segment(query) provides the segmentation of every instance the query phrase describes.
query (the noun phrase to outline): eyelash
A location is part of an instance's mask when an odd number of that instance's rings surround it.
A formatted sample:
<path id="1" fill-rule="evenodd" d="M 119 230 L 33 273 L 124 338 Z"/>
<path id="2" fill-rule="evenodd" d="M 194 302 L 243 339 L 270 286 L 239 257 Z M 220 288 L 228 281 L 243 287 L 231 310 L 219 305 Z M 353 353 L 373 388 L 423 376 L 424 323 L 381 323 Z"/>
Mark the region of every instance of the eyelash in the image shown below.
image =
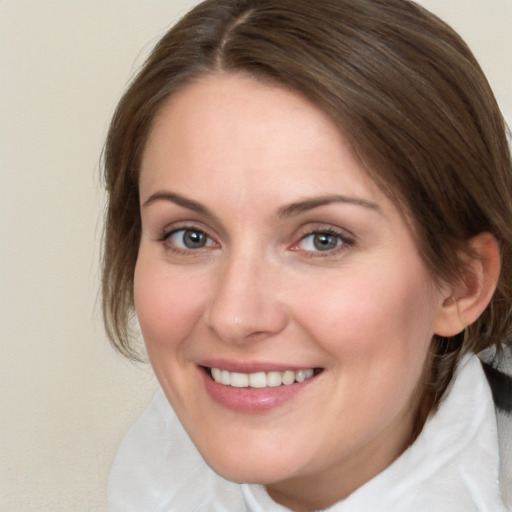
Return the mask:
<path id="1" fill-rule="evenodd" d="M 163 232 L 158 241 L 163 243 L 168 250 L 180 254 L 189 255 L 202 249 L 208 250 L 209 247 L 220 245 L 216 241 L 203 230 L 194 226 L 180 226 Z M 294 252 L 301 252 L 299 245 L 309 237 L 316 235 L 324 235 L 336 237 L 340 243 L 336 247 L 324 251 L 320 250 L 302 250 L 304 256 L 313 258 L 334 256 L 341 252 L 349 250 L 355 243 L 354 238 L 331 227 L 327 228 L 323 227 L 309 230 L 301 235 L 299 240 L 288 249 Z M 191 232 L 203 235 L 207 238 L 207 245 L 196 248 L 181 248 L 169 242 L 170 238 L 180 232 Z"/>
<path id="2" fill-rule="evenodd" d="M 355 243 L 354 238 L 349 236 L 343 232 L 331 227 L 328 228 L 322 227 L 309 230 L 303 234 L 301 236 L 298 242 L 294 243 L 290 249 L 297 252 L 301 250 L 298 246 L 309 237 L 315 235 L 322 235 L 333 236 L 337 238 L 340 244 L 331 249 L 323 251 L 319 250 L 302 251 L 306 257 L 316 258 L 321 257 L 331 257 L 348 250 L 353 247 Z"/>
<path id="3" fill-rule="evenodd" d="M 181 226 L 164 231 L 158 241 L 163 243 L 167 249 L 175 253 L 179 254 L 190 255 L 200 249 L 207 249 L 212 246 L 218 245 L 216 241 L 203 230 L 195 226 L 186 226 Z M 183 248 L 176 246 L 177 245 L 168 241 L 175 235 L 181 232 L 190 232 L 199 234 L 204 235 L 207 239 L 207 244 L 210 242 L 214 242 L 211 244 L 196 248 Z"/>

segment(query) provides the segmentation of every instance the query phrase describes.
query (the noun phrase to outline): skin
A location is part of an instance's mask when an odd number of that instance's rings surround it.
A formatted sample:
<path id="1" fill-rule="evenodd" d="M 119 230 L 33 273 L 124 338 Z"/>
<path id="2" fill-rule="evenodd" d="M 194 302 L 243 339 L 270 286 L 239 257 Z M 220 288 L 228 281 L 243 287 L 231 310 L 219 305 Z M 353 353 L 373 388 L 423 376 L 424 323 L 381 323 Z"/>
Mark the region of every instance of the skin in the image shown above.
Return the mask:
<path id="1" fill-rule="evenodd" d="M 345 497 L 391 464 L 408 445 L 416 412 L 418 392 L 433 334 L 447 331 L 446 304 L 453 291 L 435 285 L 415 245 L 410 229 L 403 215 L 369 179 L 339 130 L 325 114 L 295 92 L 236 75 L 222 74 L 205 77 L 172 96 L 157 117 L 143 155 L 140 179 L 142 234 L 135 274 L 135 306 L 150 359 L 164 392 L 190 436 L 209 465 L 222 476 L 233 481 L 264 483 L 273 499 L 296 511 L 322 509 Z M 301 392 L 278 407 L 262 413 L 245 413 L 228 409 L 215 402 L 206 391 L 200 363 L 213 358 L 244 363 L 266 363 L 323 370 Z M 207 234 L 205 246 L 192 249 L 183 244 L 184 229 Z M 311 233 L 327 232 L 333 235 L 334 249 L 319 250 Z M 309 200 L 331 198 L 321 206 Z"/>

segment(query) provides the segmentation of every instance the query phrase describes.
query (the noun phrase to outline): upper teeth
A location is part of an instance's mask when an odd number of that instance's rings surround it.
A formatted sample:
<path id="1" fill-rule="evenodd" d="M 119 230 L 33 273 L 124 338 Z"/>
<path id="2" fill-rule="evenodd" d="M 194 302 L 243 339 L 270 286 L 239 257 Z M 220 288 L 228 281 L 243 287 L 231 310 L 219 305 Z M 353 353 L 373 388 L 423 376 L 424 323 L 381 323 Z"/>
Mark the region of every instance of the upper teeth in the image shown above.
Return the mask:
<path id="1" fill-rule="evenodd" d="M 254 388 L 277 387 L 283 385 L 289 385 L 295 382 L 301 382 L 312 377 L 314 374 L 314 369 L 308 369 L 295 371 L 289 370 L 282 372 L 278 371 L 262 372 L 258 372 L 249 374 L 245 373 L 231 372 L 215 368 L 211 368 L 211 374 L 215 382 L 239 388 L 248 387 Z"/>

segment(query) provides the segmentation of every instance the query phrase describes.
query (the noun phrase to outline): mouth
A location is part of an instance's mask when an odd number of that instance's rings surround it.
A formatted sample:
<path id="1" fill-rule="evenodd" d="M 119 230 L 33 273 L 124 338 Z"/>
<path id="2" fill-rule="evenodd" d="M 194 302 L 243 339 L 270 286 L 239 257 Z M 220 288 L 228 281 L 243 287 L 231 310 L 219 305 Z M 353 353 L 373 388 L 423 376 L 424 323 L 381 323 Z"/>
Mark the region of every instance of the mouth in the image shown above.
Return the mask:
<path id="1" fill-rule="evenodd" d="M 275 371 L 247 373 L 234 372 L 214 367 L 203 367 L 208 376 L 216 383 L 235 388 L 251 388 L 255 389 L 274 388 L 302 383 L 321 373 L 323 368 L 311 368 L 296 370 Z"/>
<path id="2" fill-rule="evenodd" d="M 324 372 L 324 368 L 303 368 L 297 367 L 291 368 L 265 363 L 237 363 L 226 361 L 216 363 L 212 361 L 208 363 L 204 362 L 199 367 L 203 376 L 203 380 L 207 394 L 219 405 L 226 409 L 240 413 L 254 414 L 265 413 L 283 405 L 288 402 L 293 403 L 297 396 L 302 395 L 317 381 L 317 376 Z"/>

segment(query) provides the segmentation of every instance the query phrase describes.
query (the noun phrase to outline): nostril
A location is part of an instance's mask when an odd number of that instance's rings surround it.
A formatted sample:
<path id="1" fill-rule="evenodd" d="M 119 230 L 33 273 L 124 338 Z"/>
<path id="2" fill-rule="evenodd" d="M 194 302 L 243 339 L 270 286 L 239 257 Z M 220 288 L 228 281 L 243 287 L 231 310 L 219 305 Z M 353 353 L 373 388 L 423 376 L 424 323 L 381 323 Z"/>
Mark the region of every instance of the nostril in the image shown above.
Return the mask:
<path id="1" fill-rule="evenodd" d="M 267 279 L 263 278 L 254 260 L 254 256 L 249 254 L 246 258 L 236 257 L 229 261 L 229 265 L 223 270 L 219 268 L 219 274 L 204 309 L 204 320 L 209 330 L 221 340 L 231 344 L 241 344 L 261 341 L 282 331 L 287 324 L 288 318 L 287 309 L 277 299 L 276 289 L 268 284 Z"/>

